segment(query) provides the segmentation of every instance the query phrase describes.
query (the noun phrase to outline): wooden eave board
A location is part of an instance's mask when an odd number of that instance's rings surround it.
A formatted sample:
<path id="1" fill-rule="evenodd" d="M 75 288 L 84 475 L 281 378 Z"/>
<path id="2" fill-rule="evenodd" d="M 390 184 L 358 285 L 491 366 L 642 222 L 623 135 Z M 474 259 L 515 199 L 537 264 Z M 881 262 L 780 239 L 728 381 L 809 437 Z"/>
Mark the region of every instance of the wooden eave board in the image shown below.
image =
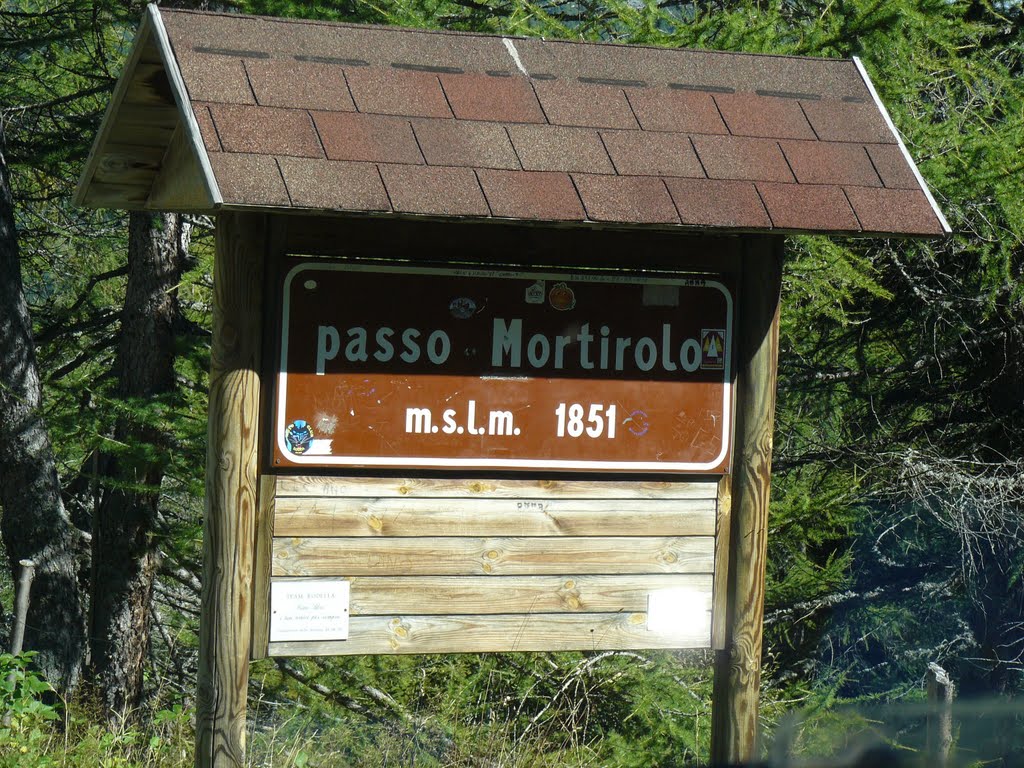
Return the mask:
<path id="1" fill-rule="evenodd" d="M 183 184 L 165 179 L 143 205 L 238 210 L 288 210 L 464 221 L 529 221 L 561 226 L 625 226 L 710 229 L 732 232 L 827 233 L 839 235 L 941 236 L 950 229 L 859 61 L 725 53 L 440 32 L 155 9 L 148 14 L 180 109 L 186 154 L 166 167 L 186 172 Z M 80 198 L 85 204 L 111 204 L 117 197 L 110 183 L 89 176 L 84 183 L 107 185 Z M 124 194 L 124 205 L 138 207 L 141 194 L 138 183 Z"/>

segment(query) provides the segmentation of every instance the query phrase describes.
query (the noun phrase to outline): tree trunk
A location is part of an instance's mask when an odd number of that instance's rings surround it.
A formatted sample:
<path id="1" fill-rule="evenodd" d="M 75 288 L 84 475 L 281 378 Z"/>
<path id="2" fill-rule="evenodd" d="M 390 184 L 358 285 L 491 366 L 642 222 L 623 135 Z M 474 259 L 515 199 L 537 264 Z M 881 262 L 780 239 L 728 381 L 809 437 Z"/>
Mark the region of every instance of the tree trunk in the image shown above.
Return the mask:
<path id="1" fill-rule="evenodd" d="M 9 172 L 6 160 L 3 127 L 0 123 L 0 503 L 4 512 L 0 526 L 9 562 L 15 564 L 24 559 L 34 560 L 38 566 L 31 591 L 25 635 L 25 649 L 37 651 L 36 665 L 55 688 L 65 696 L 73 692 L 79 682 L 85 653 L 85 616 L 78 577 L 80 533 L 72 524 L 62 502 L 52 447 L 41 411 L 41 384 L 37 368 L 31 322 L 23 289 Z"/>
<path id="2" fill-rule="evenodd" d="M 92 596 L 90 636 L 95 680 L 108 716 L 122 717 L 134 713 L 142 696 L 143 666 L 149 645 L 151 596 L 159 559 L 154 534 L 165 467 L 158 451 L 145 450 L 147 446 L 158 446 L 163 440 L 162 430 L 148 418 L 133 418 L 131 401 L 137 401 L 139 408 L 174 391 L 174 326 L 178 316 L 177 287 L 187 256 L 191 228 L 180 215 L 133 212 L 130 216 L 129 269 L 116 366 L 119 397 L 126 401 L 128 412 L 115 424 L 115 443 L 129 447 L 127 452 L 103 460 L 102 479 L 105 487 L 93 521 Z"/>

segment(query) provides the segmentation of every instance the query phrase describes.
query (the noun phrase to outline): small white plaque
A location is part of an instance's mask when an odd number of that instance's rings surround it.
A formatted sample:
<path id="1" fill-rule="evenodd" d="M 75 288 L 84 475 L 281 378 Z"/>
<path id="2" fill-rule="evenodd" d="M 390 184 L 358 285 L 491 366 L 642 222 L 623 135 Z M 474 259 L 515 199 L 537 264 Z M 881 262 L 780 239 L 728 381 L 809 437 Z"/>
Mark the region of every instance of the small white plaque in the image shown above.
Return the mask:
<path id="1" fill-rule="evenodd" d="M 648 596 L 647 630 L 668 636 L 681 635 L 693 632 L 694 627 L 704 627 L 708 625 L 707 605 L 707 596 L 699 591 L 683 588 L 673 588 L 650 592 Z"/>
<path id="2" fill-rule="evenodd" d="M 271 610 L 270 629 L 270 642 L 347 640 L 349 625 L 349 598 L 350 586 L 348 580 L 328 580 L 273 581 L 271 585 L 270 606 Z"/>

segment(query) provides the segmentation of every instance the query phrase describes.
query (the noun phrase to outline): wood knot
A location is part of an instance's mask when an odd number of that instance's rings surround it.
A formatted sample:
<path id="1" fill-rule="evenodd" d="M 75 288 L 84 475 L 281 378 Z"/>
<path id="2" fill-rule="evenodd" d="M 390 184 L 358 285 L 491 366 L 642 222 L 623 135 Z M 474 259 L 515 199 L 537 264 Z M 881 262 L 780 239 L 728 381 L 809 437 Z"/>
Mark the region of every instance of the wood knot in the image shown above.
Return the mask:
<path id="1" fill-rule="evenodd" d="M 637 625 L 644 624 L 647 618 L 645 613 L 633 613 L 628 617 L 627 622 L 631 625 Z"/>
<path id="2" fill-rule="evenodd" d="M 412 491 L 409 487 L 403 485 L 398 488 L 398 493 L 402 495 L 406 495 Z"/>
<path id="3" fill-rule="evenodd" d="M 371 515 L 368 519 L 368 524 L 370 528 L 376 531 L 382 531 L 383 527 L 383 522 L 380 517 L 375 515 Z"/>
<path id="4" fill-rule="evenodd" d="M 568 580 L 564 583 L 564 588 L 568 590 L 571 590 L 575 588 L 575 583 L 572 579 Z"/>
<path id="5" fill-rule="evenodd" d="M 488 490 L 488 487 L 484 483 L 478 481 L 472 482 L 469 486 L 469 490 L 474 493 L 482 493 Z"/>
<path id="6" fill-rule="evenodd" d="M 487 552 L 485 556 L 487 559 L 494 560 L 498 559 L 500 555 L 499 551 L 491 549 Z"/>
<path id="7" fill-rule="evenodd" d="M 667 552 L 663 554 L 662 560 L 667 563 L 671 564 L 676 563 L 678 559 L 677 555 L 673 552 Z"/>
<path id="8" fill-rule="evenodd" d="M 569 595 L 565 602 L 569 608 L 578 610 L 583 607 L 582 601 L 579 599 L 578 595 Z"/>
<path id="9" fill-rule="evenodd" d="M 410 626 L 400 618 L 396 617 L 389 622 L 389 627 L 392 634 L 394 636 L 391 640 L 393 648 L 397 647 L 397 642 L 394 638 L 399 638 L 404 639 L 408 637 L 410 632 Z"/>

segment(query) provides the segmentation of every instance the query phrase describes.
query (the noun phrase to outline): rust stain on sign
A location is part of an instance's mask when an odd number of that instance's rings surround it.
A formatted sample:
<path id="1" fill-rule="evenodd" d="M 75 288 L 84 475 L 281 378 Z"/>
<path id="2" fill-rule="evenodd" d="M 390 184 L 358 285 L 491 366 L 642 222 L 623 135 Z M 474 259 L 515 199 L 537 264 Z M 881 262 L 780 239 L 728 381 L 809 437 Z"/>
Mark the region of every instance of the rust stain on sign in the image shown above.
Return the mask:
<path id="1" fill-rule="evenodd" d="M 272 424 L 273 461 L 277 467 L 398 467 L 526 470 L 725 473 L 730 462 L 733 292 L 721 277 L 704 275 L 640 276 L 595 273 L 492 272 L 466 269 L 434 269 L 295 259 L 287 264 L 281 290 L 280 363 Z"/>

